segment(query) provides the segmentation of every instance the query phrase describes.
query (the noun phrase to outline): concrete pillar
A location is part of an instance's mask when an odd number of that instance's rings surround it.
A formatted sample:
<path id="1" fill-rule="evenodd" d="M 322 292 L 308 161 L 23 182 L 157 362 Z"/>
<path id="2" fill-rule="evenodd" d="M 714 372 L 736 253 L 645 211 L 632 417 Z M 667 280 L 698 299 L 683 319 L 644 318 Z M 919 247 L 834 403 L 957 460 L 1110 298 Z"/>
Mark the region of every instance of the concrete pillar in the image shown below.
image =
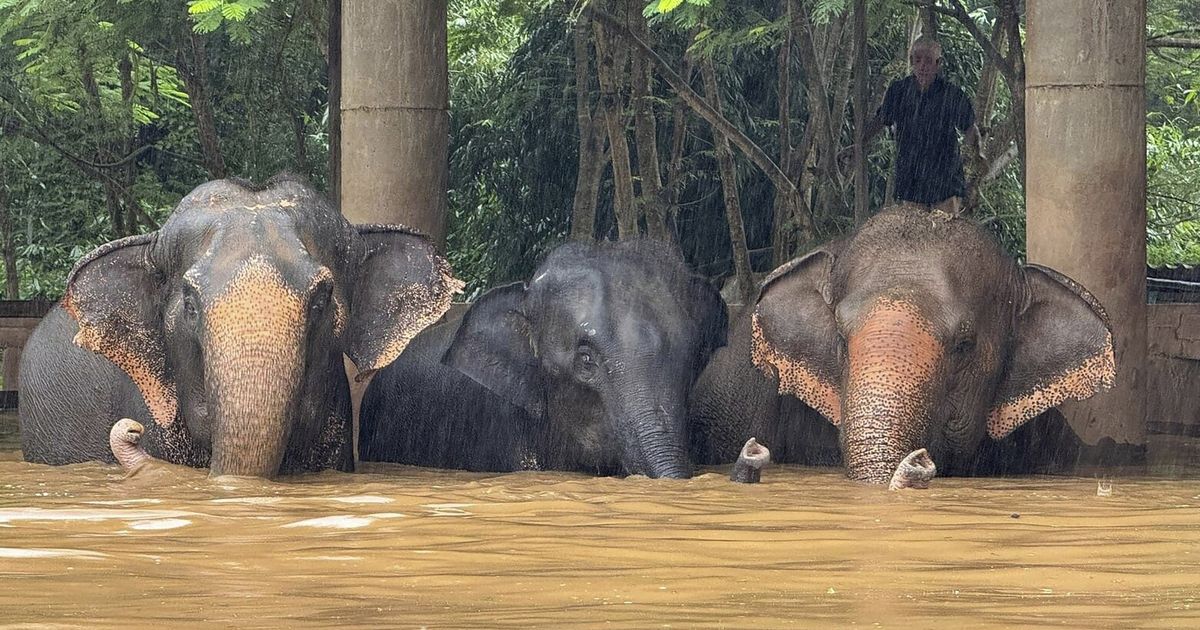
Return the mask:
<path id="1" fill-rule="evenodd" d="M 1029 260 L 1056 268 L 1085 285 L 1104 303 L 1113 323 L 1118 371 L 1116 388 L 1084 402 L 1064 404 L 1062 411 L 1085 442 L 1093 444 L 1108 436 L 1118 443 L 1145 444 L 1146 330 L 1145 281 L 1146 253 L 1146 194 L 1144 76 L 1146 0 L 1027 0 L 1026 132 L 1027 144 L 1027 239 Z"/>
<path id="2" fill-rule="evenodd" d="M 337 192 L 342 213 L 353 223 L 399 223 L 427 232 L 444 252 L 446 228 L 449 129 L 446 0 L 341 0 L 340 65 L 340 154 Z M 357 370 L 347 358 L 346 364 L 351 386 L 356 450 L 360 402 L 369 380 L 356 381 Z"/>
<path id="3" fill-rule="evenodd" d="M 446 0 L 342 0 L 341 43 L 341 150 L 340 197 L 342 213 L 353 223 L 400 223 L 425 231 L 444 248 L 449 136 Z"/>

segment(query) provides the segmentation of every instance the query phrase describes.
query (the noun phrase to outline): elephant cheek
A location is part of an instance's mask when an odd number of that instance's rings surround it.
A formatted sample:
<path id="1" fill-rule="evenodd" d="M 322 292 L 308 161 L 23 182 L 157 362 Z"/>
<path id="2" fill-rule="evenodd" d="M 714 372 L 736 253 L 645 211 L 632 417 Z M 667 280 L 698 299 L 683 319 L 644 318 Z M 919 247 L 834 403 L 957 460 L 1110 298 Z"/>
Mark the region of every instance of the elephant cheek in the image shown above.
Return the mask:
<path id="1" fill-rule="evenodd" d="M 244 266 L 222 294 L 213 301 L 206 318 L 206 379 L 216 429 L 213 436 L 211 473 L 271 477 L 278 471 L 290 433 L 295 394 L 301 380 L 304 357 L 304 312 L 300 295 L 288 288 L 274 268 L 256 259 Z"/>
<path id="2" fill-rule="evenodd" d="M 933 398 L 933 384 L 945 357 L 942 346 L 933 333 L 933 328 L 914 306 L 898 300 L 884 299 L 876 303 L 848 343 L 849 379 L 846 391 L 845 420 L 841 436 L 843 453 L 850 477 L 863 482 L 884 484 L 888 482 L 900 461 L 922 444 L 928 427 Z"/>

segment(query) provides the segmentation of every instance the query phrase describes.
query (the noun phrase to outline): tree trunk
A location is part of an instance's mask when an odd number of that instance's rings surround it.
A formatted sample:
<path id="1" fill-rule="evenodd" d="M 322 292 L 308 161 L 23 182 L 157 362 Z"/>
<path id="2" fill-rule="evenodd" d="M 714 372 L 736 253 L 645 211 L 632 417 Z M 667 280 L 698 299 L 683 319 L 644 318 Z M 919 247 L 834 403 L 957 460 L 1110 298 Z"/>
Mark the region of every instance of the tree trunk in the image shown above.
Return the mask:
<path id="1" fill-rule="evenodd" d="M 855 146 L 854 165 L 854 218 L 856 227 L 862 225 L 869 216 L 869 190 L 867 176 L 866 150 L 864 136 L 867 121 L 868 79 L 867 74 L 869 70 L 867 50 L 867 0 L 855 0 L 853 23 L 855 57 L 853 106 Z"/>
<path id="2" fill-rule="evenodd" d="M 931 37 L 937 39 L 939 30 L 937 16 L 932 8 L 927 6 L 918 8 L 921 30 L 921 35 Z"/>
<path id="3" fill-rule="evenodd" d="M 594 22 L 594 32 L 597 55 L 597 73 L 600 85 L 600 102 L 607 130 L 612 163 L 614 194 L 613 204 L 618 230 L 618 239 L 625 240 L 636 238 L 639 234 L 634 197 L 629 147 L 626 135 L 624 102 L 621 95 L 625 80 L 625 66 L 628 59 L 628 47 L 619 44 L 615 37 L 608 34 L 609 28 Z"/>
<path id="4" fill-rule="evenodd" d="M 5 273 L 5 298 L 9 300 L 19 299 L 19 277 L 12 219 L 7 201 L 7 190 L 3 183 L 3 173 L 0 171 L 0 236 Z M 4 390 L 16 390 L 18 385 L 18 368 L 22 349 L 16 347 L 3 348 L 2 371 Z M 0 163 L 0 170 L 4 165 Z"/>
<path id="5" fill-rule="evenodd" d="M 20 278 L 17 267 L 17 256 L 12 218 L 8 204 L 7 189 L 4 185 L 0 185 L 0 239 L 2 239 L 3 257 L 5 272 L 5 298 L 9 300 L 19 300 L 19 282 Z"/>
<path id="6" fill-rule="evenodd" d="M 842 134 L 852 97 L 853 75 L 852 71 L 859 52 L 853 45 L 853 28 L 845 28 L 848 16 L 844 14 L 830 23 L 831 35 L 827 43 L 827 55 L 832 67 L 828 78 L 833 100 L 829 110 L 830 115 L 829 126 L 833 144 L 818 154 L 820 170 L 825 174 L 826 186 L 822 186 L 823 204 L 832 216 L 853 216 L 853 210 L 846 200 L 846 184 L 837 161 L 837 155 L 841 148 Z"/>
<path id="7" fill-rule="evenodd" d="M 749 303 L 753 290 L 748 248 L 738 194 L 735 165 L 728 141 L 721 131 L 713 127 L 712 131 L 715 156 L 718 162 L 730 236 L 732 255 L 740 297 L 743 304 Z M 705 59 L 701 64 L 701 71 L 707 96 L 713 108 L 720 112 L 722 108 L 713 64 L 710 59 Z"/>
<path id="8" fill-rule="evenodd" d="M 797 196 L 796 207 L 800 208 L 803 202 L 798 198 L 799 192 L 794 184 L 763 150 L 693 90 L 665 61 L 614 17 L 599 10 L 590 9 L 592 16 L 632 44 L 640 53 L 644 54 L 652 61 L 662 77 L 691 109 L 719 131 L 771 180 L 776 187 L 789 191 L 790 195 Z M 806 206 L 804 211 L 795 214 L 801 225 L 801 229 L 807 239 L 816 235 Z"/>
<path id="9" fill-rule="evenodd" d="M 227 170 L 220 147 L 219 138 L 216 128 L 210 93 L 206 51 L 204 39 L 192 30 L 189 21 L 185 20 L 181 27 L 182 42 L 177 51 L 178 69 L 188 93 L 194 121 L 197 129 L 204 165 L 210 176 L 215 179 L 227 177 Z"/>
<path id="10" fill-rule="evenodd" d="M 645 221 L 648 236 L 658 240 L 667 240 L 668 236 L 665 220 L 666 213 L 664 208 L 658 151 L 657 132 L 651 97 L 653 81 L 652 64 L 641 54 L 633 54 L 631 68 L 631 82 L 634 105 L 635 134 L 640 186 L 639 202 Z M 650 33 L 645 19 L 637 9 L 638 0 L 631 0 L 628 14 L 632 24 L 631 30 L 650 45 Z"/>
<path id="11" fill-rule="evenodd" d="M 791 18 L 796 0 L 787 0 L 784 10 L 786 22 L 789 26 L 785 39 L 779 50 L 777 64 L 778 104 L 780 160 L 779 166 L 784 173 L 791 173 L 792 147 L 790 111 L 791 107 L 791 52 L 794 42 L 794 34 L 791 28 Z M 792 216 L 794 209 L 790 202 L 792 198 L 777 188 L 774 195 L 771 238 L 772 268 L 777 267 L 787 261 L 786 246 L 783 236 L 783 229 Z"/>
<path id="12" fill-rule="evenodd" d="M 996 101 L 996 81 L 999 74 L 999 70 L 994 62 L 988 59 L 981 72 L 979 81 L 976 88 L 976 94 L 973 106 L 976 116 L 976 124 L 986 128 L 990 122 Z M 998 20 L 991 37 L 992 45 L 998 49 L 1004 46 L 1005 31 Z"/>
<path id="13" fill-rule="evenodd" d="M 110 175 L 102 171 L 97 171 L 105 194 L 105 207 L 114 238 L 119 238 L 127 235 L 125 223 L 125 213 L 120 201 L 120 193 L 117 189 L 117 184 Z M 94 128 L 97 122 L 103 120 L 102 106 L 99 93 L 99 87 L 94 74 L 94 70 L 86 58 L 86 51 L 80 51 L 82 85 L 87 96 L 87 102 L 91 115 L 91 124 Z M 101 129 L 92 129 L 99 138 L 94 154 L 94 160 L 101 163 L 110 163 L 113 158 L 108 143 Z"/>
<path id="14" fill-rule="evenodd" d="M 328 91 L 327 116 L 328 170 L 327 193 L 333 206 L 340 211 L 341 143 L 341 0 L 327 0 L 328 5 L 326 52 Z"/>
<path id="15" fill-rule="evenodd" d="M 1018 150 L 1021 187 L 1024 192 L 1027 180 L 1026 150 L 1025 65 L 1025 56 L 1020 35 L 1020 19 L 1015 0 L 1006 0 L 1002 6 L 1002 14 L 1007 31 L 1006 38 L 1008 42 L 1008 61 L 1013 73 L 1009 86 L 1012 97 L 1012 114 L 1015 122 L 1015 137 Z"/>
<path id="16" fill-rule="evenodd" d="M 295 158 L 296 162 L 295 167 L 299 173 L 308 174 L 310 169 L 308 162 L 307 149 L 306 143 L 307 139 L 303 113 L 298 111 L 294 111 L 291 116 L 293 129 L 293 137 L 295 145 Z"/>
<path id="17" fill-rule="evenodd" d="M 847 87 L 839 86 L 832 80 L 818 51 L 835 45 L 839 17 L 824 27 L 827 46 L 821 47 L 813 31 L 814 25 L 800 4 L 799 9 L 792 17 L 791 24 L 798 38 L 797 47 L 806 78 L 806 89 L 809 107 L 809 119 L 807 124 L 814 127 L 813 145 L 816 167 L 821 176 L 816 185 L 816 202 L 814 206 L 814 215 L 828 217 L 840 214 L 835 203 L 840 187 L 836 158 L 838 150 L 841 114 L 835 116 L 830 104 L 830 93 L 834 92 L 833 101 L 844 110 Z M 838 62 L 842 58 L 853 59 L 853 50 L 840 57 L 834 55 L 834 61 Z"/>
<path id="18" fill-rule="evenodd" d="M 995 62 L 986 56 L 986 61 L 978 82 L 973 106 L 976 124 L 979 134 L 980 151 L 986 154 L 1007 154 L 1007 146 L 989 144 L 988 140 L 995 137 L 990 124 L 996 101 L 996 86 L 999 70 Z M 971 214 L 979 202 L 980 190 L 990 169 L 989 162 L 986 158 L 982 160 L 972 150 L 967 160 L 968 179 L 966 197 L 963 201 L 962 214 Z M 992 46 L 998 49 L 1004 47 L 1005 29 L 1001 20 L 997 20 L 993 28 L 991 39 Z"/>
<path id="19" fill-rule="evenodd" d="M 136 126 L 132 111 L 135 88 L 133 76 L 133 65 L 130 57 L 128 53 L 117 63 L 120 77 L 122 98 L 122 131 L 117 155 L 126 156 L 131 155 L 136 139 Z M 124 224 L 126 228 L 124 236 L 139 233 L 138 227 L 141 210 L 135 195 L 133 185 L 136 178 L 136 159 L 128 161 L 119 168 L 120 184 L 123 194 L 125 210 Z"/>
<path id="20" fill-rule="evenodd" d="M 589 99 L 589 53 L 588 46 L 590 23 L 586 15 L 581 15 L 576 22 L 573 31 L 575 62 L 574 72 L 575 80 L 577 127 L 579 137 L 577 179 L 572 213 L 571 238 L 575 240 L 594 240 L 597 196 L 605 164 L 601 159 L 604 140 L 603 127 L 595 122 L 591 114 Z"/>
<path id="21" fill-rule="evenodd" d="M 673 105 L 672 122 L 671 153 L 667 168 L 666 192 L 668 208 L 668 220 L 673 222 L 677 219 L 678 207 L 682 184 L 680 177 L 682 166 L 685 142 L 688 131 L 689 123 L 687 104 L 681 96 L 677 96 Z M 682 81 L 686 84 L 690 84 L 693 71 L 693 66 L 690 55 L 685 51 L 683 58 L 683 66 Z M 694 37 L 695 31 L 689 37 L 690 42 Z"/>

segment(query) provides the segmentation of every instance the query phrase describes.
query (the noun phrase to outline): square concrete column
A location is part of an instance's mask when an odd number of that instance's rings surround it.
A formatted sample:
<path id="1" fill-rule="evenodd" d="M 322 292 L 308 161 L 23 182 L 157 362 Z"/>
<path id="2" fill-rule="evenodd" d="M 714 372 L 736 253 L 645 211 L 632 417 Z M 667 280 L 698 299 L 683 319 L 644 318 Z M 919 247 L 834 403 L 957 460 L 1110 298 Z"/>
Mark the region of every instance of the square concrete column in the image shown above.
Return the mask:
<path id="1" fill-rule="evenodd" d="M 445 238 L 449 132 L 446 0 L 341 0 L 341 142 L 340 203 L 343 214 L 353 223 L 400 223 L 426 232 L 443 248 Z"/>
<path id="2" fill-rule="evenodd" d="M 1145 273 L 1146 266 L 1145 47 L 1145 0 L 1029 0 L 1027 4 L 1026 118 L 1027 158 L 1027 248 L 1029 261 L 1051 266 L 1081 283 L 1100 299 L 1112 319 L 1118 380 L 1114 389 L 1085 401 L 1064 404 L 1062 410 L 1077 433 L 1090 445 L 1109 437 L 1118 443 L 1143 444 L 1145 438 L 1146 336 Z"/>

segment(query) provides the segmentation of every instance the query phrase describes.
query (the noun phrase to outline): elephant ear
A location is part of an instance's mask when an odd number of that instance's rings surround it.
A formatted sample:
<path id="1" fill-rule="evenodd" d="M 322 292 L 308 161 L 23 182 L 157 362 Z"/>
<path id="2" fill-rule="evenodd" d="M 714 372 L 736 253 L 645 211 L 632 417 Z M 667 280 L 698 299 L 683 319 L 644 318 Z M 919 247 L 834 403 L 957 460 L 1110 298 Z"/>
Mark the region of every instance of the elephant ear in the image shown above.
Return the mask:
<path id="1" fill-rule="evenodd" d="M 1024 268 L 1027 290 L 1025 305 L 1017 320 L 1015 346 L 1010 355 L 1006 374 L 997 391 L 996 402 L 988 416 L 988 432 L 993 439 L 1001 439 L 1029 420 L 1069 399 L 1083 400 L 1114 385 L 1116 372 L 1113 341 L 1109 319 L 1100 302 L 1083 287 L 1068 277 L 1047 267 L 1029 265 Z"/>
<path id="2" fill-rule="evenodd" d="M 841 403 L 839 385 L 841 370 L 837 346 L 838 332 L 833 310 L 830 277 L 835 255 L 822 248 L 785 264 L 770 274 L 763 282 L 753 316 L 751 356 L 755 365 L 765 373 L 777 379 L 779 393 L 795 396 L 822 414 L 835 425 L 841 421 Z"/>
<path id="3" fill-rule="evenodd" d="M 518 282 L 492 289 L 478 299 L 467 312 L 441 362 L 458 370 L 505 400 L 524 409 L 537 419 L 544 415 L 546 406 L 541 366 L 533 345 L 530 323 L 523 310 L 526 288 L 525 282 Z"/>
<path id="4" fill-rule="evenodd" d="M 407 227 L 391 225 L 358 225 L 359 257 L 350 304 L 349 320 L 342 333 L 343 350 L 360 370 L 358 381 L 392 362 L 421 330 L 438 320 L 449 308 L 452 296 L 462 290 L 464 284 L 452 276 L 449 265 L 426 236 Z"/>
<path id="5" fill-rule="evenodd" d="M 178 403 L 176 386 L 167 358 L 161 325 L 162 278 L 148 258 L 155 234 L 128 237 L 103 245 L 80 260 L 69 275 L 62 305 L 78 324 L 79 330 L 73 341 L 76 345 L 105 357 L 128 375 L 140 392 L 155 422 L 165 428 L 175 421 Z"/>

